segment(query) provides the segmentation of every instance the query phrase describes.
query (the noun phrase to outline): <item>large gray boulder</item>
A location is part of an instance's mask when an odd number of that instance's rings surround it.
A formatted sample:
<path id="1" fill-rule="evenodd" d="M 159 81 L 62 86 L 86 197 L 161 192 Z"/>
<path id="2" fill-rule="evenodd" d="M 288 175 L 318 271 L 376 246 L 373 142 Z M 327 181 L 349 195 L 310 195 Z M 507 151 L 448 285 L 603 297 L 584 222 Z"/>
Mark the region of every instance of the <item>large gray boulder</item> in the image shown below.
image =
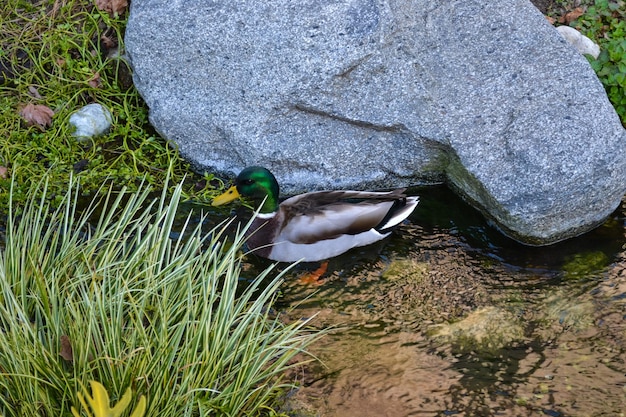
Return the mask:
<path id="1" fill-rule="evenodd" d="M 464 1 L 376 0 L 275 0 L 269 1 L 133 0 L 125 40 L 137 87 L 150 108 L 150 121 L 164 137 L 176 144 L 197 170 L 237 174 L 244 166 L 263 165 L 274 171 L 285 193 L 332 188 L 387 188 L 445 180 L 513 237 L 530 244 L 546 244 L 577 235 L 599 224 L 617 207 L 626 190 L 626 134 L 601 85 L 584 57 L 580 56 L 527 0 Z"/>

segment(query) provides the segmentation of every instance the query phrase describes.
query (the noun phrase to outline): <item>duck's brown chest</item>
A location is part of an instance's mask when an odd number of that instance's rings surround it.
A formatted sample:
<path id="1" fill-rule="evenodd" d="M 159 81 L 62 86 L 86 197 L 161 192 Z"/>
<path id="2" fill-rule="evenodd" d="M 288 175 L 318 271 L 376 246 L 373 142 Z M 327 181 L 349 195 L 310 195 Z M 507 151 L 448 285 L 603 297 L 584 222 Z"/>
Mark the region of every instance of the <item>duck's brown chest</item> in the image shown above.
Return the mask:
<path id="1" fill-rule="evenodd" d="M 268 218 L 256 217 L 252 222 L 252 223 L 246 234 L 246 245 L 250 251 L 259 256 L 268 258 L 271 252 L 274 240 L 279 233 L 279 223 L 277 217 Z"/>

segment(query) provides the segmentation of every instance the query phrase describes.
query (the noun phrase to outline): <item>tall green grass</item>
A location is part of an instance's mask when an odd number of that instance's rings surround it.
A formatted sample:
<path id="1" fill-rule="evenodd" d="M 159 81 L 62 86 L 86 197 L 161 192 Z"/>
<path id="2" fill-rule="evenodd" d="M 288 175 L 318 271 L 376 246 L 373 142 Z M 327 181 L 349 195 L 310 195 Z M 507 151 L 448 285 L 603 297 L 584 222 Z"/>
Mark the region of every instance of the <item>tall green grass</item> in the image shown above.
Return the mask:
<path id="1" fill-rule="evenodd" d="M 76 395 L 93 380 L 103 384 L 115 404 L 130 386 L 134 394 L 129 412 L 142 394 L 147 398 L 147 416 L 228 416 L 261 415 L 273 407 L 277 394 L 292 383 L 284 378 L 286 370 L 311 359 L 300 353 L 321 334 L 308 330 L 307 320 L 285 324 L 270 308 L 281 283 L 281 275 L 270 280 L 271 267 L 243 289 L 239 279 L 243 231 L 238 232 L 232 245 L 224 245 L 224 224 L 205 235 L 199 225 L 191 225 L 188 217 L 182 232 L 184 239 L 171 238 L 182 188 L 178 185 L 169 199 L 165 192 L 155 199 L 146 186 L 131 194 L 109 192 L 80 213 L 77 209 L 78 185 L 72 181 L 57 209 L 50 208 L 45 182 L 36 190 L 20 214 L 10 205 L 3 248 L 0 254 L 0 416 L 70 416 L 70 406 L 82 410 Z"/>

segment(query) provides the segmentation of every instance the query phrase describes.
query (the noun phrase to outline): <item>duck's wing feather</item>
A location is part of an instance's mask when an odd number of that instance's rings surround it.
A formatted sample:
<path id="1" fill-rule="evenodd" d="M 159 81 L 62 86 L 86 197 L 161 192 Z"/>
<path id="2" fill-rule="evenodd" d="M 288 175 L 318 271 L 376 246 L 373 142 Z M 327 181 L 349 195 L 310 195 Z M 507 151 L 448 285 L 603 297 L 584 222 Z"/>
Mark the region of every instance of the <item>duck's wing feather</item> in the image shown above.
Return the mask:
<path id="1" fill-rule="evenodd" d="M 356 235 L 372 229 L 377 229 L 382 233 L 386 233 L 388 229 L 400 222 L 410 214 L 417 203 L 416 199 L 403 195 L 403 188 L 389 192 L 333 191 L 312 192 L 293 197 L 284 201 L 280 206 L 284 221 L 278 238 L 301 244 L 307 244 L 330 239 L 334 239 L 342 235 Z M 402 212 L 401 216 L 394 215 Z"/>
<path id="2" fill-rule="evenodd" d="M 288 208 L 290 215 L 306 215 L 314 213 L 323 208 L 337 204 L 345 204 L 349 203 L 354 204 L 363 201 L 370 200 L 371 202 L 390 201 L 406 198 L 404 193 L 405 189 L 397 189 L 392 191 L 382 192 L 342 190 L 338 191 L 322 191 L 305 193 L 291 197 L 282 202 L 281 206 Z"/>

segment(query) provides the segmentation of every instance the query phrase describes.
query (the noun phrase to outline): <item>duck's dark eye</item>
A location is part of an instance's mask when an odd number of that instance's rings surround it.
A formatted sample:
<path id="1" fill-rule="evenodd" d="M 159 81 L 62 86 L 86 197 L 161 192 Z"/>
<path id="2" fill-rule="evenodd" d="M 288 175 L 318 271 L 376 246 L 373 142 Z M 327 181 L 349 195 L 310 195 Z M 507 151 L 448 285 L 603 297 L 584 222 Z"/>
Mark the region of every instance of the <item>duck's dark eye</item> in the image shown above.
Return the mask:
<path id="1" fill-rule="evenodd" d="M 246 179 L 241 182 L 242 185 L 250 185 L 254 184 L 254 181 L 250 179 Z"/>

